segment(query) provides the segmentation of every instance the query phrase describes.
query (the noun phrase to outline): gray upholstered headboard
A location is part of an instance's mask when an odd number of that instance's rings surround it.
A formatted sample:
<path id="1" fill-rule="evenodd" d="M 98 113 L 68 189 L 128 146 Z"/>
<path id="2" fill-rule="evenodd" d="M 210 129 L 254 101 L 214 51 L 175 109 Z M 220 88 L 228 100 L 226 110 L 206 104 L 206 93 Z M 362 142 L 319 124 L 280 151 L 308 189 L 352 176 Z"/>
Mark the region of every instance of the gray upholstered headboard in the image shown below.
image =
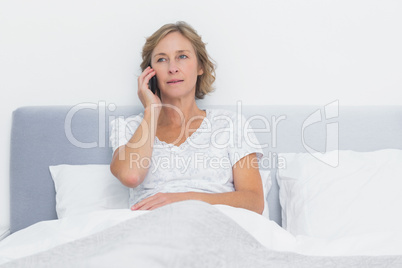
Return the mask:
<path id="1" fill-rule="evenodd" d="M 143 107 L 121 107 L 107 106 L 103 103 L 80 106 L 58 106 L 24 107 L 14 110 L 11 138 L 10 180 L 11 232 L 17 231 L 39 221 L 56 219 L 54 185 L 48 169 L 48 165 L 65 164 L 110 164 L 112 152 L 108 142 L 110 121 L 119 115 L 125 117 L 141 112 Z M 339 141 L 339 148 L 360 151 L 369 151 L 387 148 L 395 148 L 402 149 L 402 106 L 374 106 L 336 107 L 337 113 L 329 115 L 324 107 L 314 106 L 239 106 L 219 107 L 234 110 L 240 110 L 248 118 L 254 117 L 251 123 L 253 127 L 260 129 L 258 136 L 261 142 L 270 145 L 266 149 L 266 164 L 274 165 L 276 152 L 305 152 L 307 146 L 318 151 L 324 151 L 328 139 Z M 268 198 L 271 219 L 281 224 L 281 214 L 278 196 L 278 188 L 274 176 L 273 185 Z M 331 136 L 328 138 L 328 125 L 336 128 L 331 128 Z M 218 106 L 208 106 L 213 109 Z M 334 129 L 337 129 L 334 137 Z"/>

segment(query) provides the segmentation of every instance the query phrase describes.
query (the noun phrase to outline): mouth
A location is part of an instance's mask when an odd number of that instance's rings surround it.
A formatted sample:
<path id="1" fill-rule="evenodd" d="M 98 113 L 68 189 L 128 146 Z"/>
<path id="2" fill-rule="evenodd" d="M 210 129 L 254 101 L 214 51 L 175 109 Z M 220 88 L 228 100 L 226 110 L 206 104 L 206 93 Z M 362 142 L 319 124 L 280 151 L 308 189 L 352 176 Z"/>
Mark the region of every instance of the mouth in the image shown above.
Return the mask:
<path id="1" fill-rule="evenodd" d="M 181 82 L 183 82 L 183 80 L 175 79 L 173 79 L 169 81 L 166 83 L 171 84 L 177 84 Z"/>

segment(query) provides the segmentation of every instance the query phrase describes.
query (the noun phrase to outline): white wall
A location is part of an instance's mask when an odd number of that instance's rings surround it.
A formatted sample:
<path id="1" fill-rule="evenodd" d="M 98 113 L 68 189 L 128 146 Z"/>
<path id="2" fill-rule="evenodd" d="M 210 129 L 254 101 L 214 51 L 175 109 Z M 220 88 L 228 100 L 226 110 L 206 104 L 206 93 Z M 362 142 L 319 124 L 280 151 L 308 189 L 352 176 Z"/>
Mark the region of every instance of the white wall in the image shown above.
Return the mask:
<path id="1" fill-rule="evenodd" d="M 341 105 L 358 105 L 371 104 L 402 105 L 398 92 L 402 89 L 402 37 L 401 33 L 402 17 L 402 1 L 342 0 L 332 1 L 320 0 L 220 1 L 186 1 L 80 0 L 61 1 L 47 0 L 0 0 L 0 78 L 1 100 L 0 113 L 4 124 L 0 135 L 0 228 L 9 226 L 9 143 L 12 111 L 22 105 L 72 105 L 83 102 L 97 102 L 101 100 L 119 105 L 140 104 L 136 96 L 136 77 L 139 73 L 140 52 L 145 38 L 163 24 L 180 20 L 185 20 L 197 29 L 207 43 L 210 54 L 218 63 L 216 91 L 204 101 L 213 104 L 235 104 L 238 99 L 247 104 L 313 104 L 324 105 L 338 99 Z"/>

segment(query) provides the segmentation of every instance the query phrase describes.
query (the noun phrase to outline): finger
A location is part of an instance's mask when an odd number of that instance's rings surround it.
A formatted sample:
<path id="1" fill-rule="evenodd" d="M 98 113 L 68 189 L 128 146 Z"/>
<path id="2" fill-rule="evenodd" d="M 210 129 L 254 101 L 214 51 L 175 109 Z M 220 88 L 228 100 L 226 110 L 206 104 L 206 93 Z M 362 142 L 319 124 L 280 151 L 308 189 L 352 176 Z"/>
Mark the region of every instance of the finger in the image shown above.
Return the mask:
<path id="1" fill-rule="evenodd" d="M 148 199 L 152 197 L 153 196 L 146 198 L 141 201 L 137 203 L 132 206 L 131 207 L 132 210 L 137 210 L 142 207 L 142 206 L 148 202 Z"/>
<path id="2" fill-rule="evenodd" d="M 158 197 L 157 198 L 147 204 L 148 206 L 147 210 L 153 210 L 158 208 L 172 203 L 175 202 L 171 197 L 173 196 L 169 194 L 164 194 L 158 193 L 156 197 Z"/>
<path id="3" fill-rule="evenodd" d="M 135 204 L 130 208 L 133 210 L 140 210 L 148 203 L 150 198 L 147 198 Z"/>
<path id="4" fill-rule="evenodd" d="M 153 77 L 155 74 L 155 70 L 150 67 L 147 67 L 142 73 L 139 77 L 138 80 L 139 78 L 139 83 L 143 84 L 144 83 L 148 83 L 152 76 Z"/>
<path id="5" fill-rule="evenodd" d="M 138 85 L 138 93 L 141 99 L 141 95 L 146 94 L 143 96 L 149 95 L 148 92 L 150 89 L 149 82 L 151 78 L 155 75 L 155 72 L 153 71 L 147 75 L 143 80 L 143 82 L 139 82 Z"/>
<path id="6" fill-rule="evenodd" d="M 146 67 L 148 68 L 144 69 L 138 77 L 138 82 L 142 82 L 145 76 L 148 72 L 148 71 L 150 68 L 151 67 Z"/>
<path id="7" fill-rule="evenodd" d="M 148 202 L 138 209 L 139 210 L 153 210 L 151 209 L 158 206 L 162 206 L 160 205 L 162 204 L 160 200 L 153 200 L 149 202 Z"/>
<path id="8" fill-rule="evenodd" d="M 139 77 L 140 77 L 144 78 L 147 74 L 153 70 L 149 65 L 148 67 L 143 70 Z"/>
<path id="9" fill-rule="evenodd" d="M 151 89 L 149 87 L 149 83 L 151 78 L 156 75 L 156 73 L 153 69 L 153 71 L 147 75 L 144 79 L 144 83 L 145 83 L 147 89 Z"/>
<path id="10" fill-rule="evenodd" d="M 163 206 L 167 205 L 167 203 L 161 203 L 157 204 L 149 208 L 148 210 L 154 210 Z"/>
<path id="11" fill-rule="evenodd" d="M 154 196 L 149 197 L 143 200 L 136 204 L 131 208 L 134 210 L 148 210 L 148 209 L 156 204 L 160 203 L 158 196 L 154 195 Z"/>

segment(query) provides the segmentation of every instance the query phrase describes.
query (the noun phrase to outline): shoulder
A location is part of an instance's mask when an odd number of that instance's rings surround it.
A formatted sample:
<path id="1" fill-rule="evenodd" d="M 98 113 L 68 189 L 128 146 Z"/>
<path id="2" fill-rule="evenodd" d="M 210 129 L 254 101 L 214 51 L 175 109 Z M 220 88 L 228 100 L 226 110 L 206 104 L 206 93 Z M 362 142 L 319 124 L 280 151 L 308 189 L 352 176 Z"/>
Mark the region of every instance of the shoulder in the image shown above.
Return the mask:
<path id="1" fill-rule="evenodd" d="M 244 115 L 239 111 L 232 110 L 226 109 L 208 109 L 207 112 L 207 119 L 210 121 L 211 125 L 222 127 L 228 127 L 232 128 L 236 130 L 242 126 L 245 122 L 246 121 Z"/>
<path id="2" fill-rule="evenodd" d="M 141 113 L 137 115 L 133 115 L 125 118 L 123 117 L 118 117 L 111 121 L 111 123 L 110 123 L 112 127 L 127 127 L 127 126 L 131 128 L 135 127 L 136 128 L 139 126 L 143 118 L 143 113 Z"/>
<path id="3" fill-rule="evenodd" d="M 213 121 L 221 120 L 227 118 L 231 119 L 232 120 L 236 120 L 242 117 L 241 113 L 236 112 L 236 111 L 225 109 L 207 109 L 207 118 Z"/>

